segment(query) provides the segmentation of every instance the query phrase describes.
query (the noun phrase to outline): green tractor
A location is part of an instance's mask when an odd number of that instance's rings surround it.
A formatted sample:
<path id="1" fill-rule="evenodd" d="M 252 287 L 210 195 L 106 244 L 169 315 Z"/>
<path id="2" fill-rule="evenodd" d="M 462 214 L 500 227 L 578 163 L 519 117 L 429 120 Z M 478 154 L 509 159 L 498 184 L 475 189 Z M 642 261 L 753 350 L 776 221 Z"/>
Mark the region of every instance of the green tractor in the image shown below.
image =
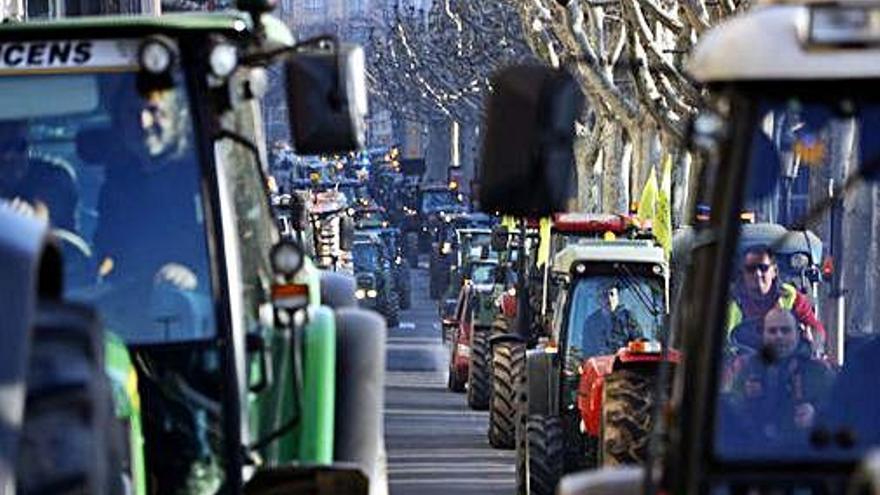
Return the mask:
<path id="1" fill-rule="evenodd" d="M 385 252 L 385 247 L 377 234 L 360 233 L 358 240 L 353 244 L 355 278 L 357 282 L 356 296 L 361 307 L 375 310 L 384 316 L 389 327 L 395 327 L 399 325 L 400 298 L 395 280 L 395 273 Z"/>
<path id="2" fill-rule="evenodd" d="M 267 14 L 268 5 L 249 1 L 248 13 L 176 14 L 159 17 L 92 18 L 0 25 L 0 147 L 4 170 L 0 182 L 4 216 L 3 293 L 22 295 L 3 306 L 19 308 L 3 326 L 4 339 L 15 339 L 7 378 L 22 385 L 8 403 L 14 416 L 24 418 L 4 436 L 3 453 L 19 471 L 0 474 L 31 494 L 66 483 L 87 493 L 123 493 L 120 483 L 136 493 L 383 493 L 381 411 L 385 324 L 376 316 L 355 308 L 352 280 L 316 271 L 297 243 L 280 241 L 269 200 L 260 107 L 270 64 L 282 64 L 297 151 L 302 154 L 353 150 L 362 142 L 365 107 L 361 51 L 328 38 L 296 43 L 288 28 Z M 112 427 L 111 391 L 116 392 L 115 410 L 133 433 L 142 428 L 143 442 Z M 113 385 L 100 377 L 105 360 Z M 114 438 L 129 438 L 129 449 L 120 448 Z M 97 320 L 120 341 L 103 336 Z M 65 371 L 27 374 L 27 368 Z"/>

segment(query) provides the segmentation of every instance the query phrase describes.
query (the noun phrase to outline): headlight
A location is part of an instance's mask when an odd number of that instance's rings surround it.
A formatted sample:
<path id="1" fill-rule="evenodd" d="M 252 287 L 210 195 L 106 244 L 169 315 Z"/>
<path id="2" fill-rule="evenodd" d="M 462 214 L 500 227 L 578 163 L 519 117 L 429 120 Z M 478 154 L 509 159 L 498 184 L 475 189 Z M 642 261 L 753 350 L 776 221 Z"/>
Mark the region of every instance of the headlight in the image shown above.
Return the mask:
<path id="1" fill-rule="evenodd" d="M 153 38 L 148 40 L 140 47 L 139 56 L 139 60 L 141 68 L 150 74 L 157 75 L 166 73 L 170 68 L 174 60 L 174 55 L 170 46 L 160 39 Z"/>
<path id="2" fill-rule="evenodd" d="M 237 50 L 234 45 L 227 43 L 222 43 L 214 46 L 209 56 L 209 64 L 213 74 L 220 78 L 225 78 L 232 74 L 236 67 L 238 62 Z"/>
<path id="3" fill-rule="evenodd" d="M 293 276 L 302 268 L 304 260 L 304 255 L 301 247 L 296 243 L 289 241 L 282 241 L 273 247 L 270 254 L 270 259 L 274 270 L 278 273 L 288 276 Z"/>
<path id="4" fill-rule="evenodd" d="M 450 243 L 446 242 L 444 242 L 441 246 L 440 252 L 445 255 L 446 254 L 450 254 L 452 251 L 452 247 Z"/>
<path id="5" fill-rule="evenodd" d="M 364 299 L 366 296 L 366 291 L 362 289 L 358 289 L 355 291 L 355 295 L 357 299 Z"/>
<path id="6" fill-rule="evenodd" d="M 372 298 L 373 298 L 377 297 L 378 293 L 375 289 L 369 289 L 371 290 L 367 290 L 366 293 L 367 297 Z"/>

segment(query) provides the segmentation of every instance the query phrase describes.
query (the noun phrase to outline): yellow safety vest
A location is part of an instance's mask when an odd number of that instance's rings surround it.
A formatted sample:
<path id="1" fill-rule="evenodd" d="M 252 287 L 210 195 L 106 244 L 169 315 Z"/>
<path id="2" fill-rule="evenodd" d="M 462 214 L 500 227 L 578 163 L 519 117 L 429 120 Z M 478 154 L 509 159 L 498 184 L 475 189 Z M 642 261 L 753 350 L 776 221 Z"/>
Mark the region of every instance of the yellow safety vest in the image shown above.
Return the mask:
<path id="1" fill-rule="evenodd" d="M 788 310 L 792 310 L 797 296 L 797 288 L 790 284 L 782 284 L 780 297 L 777 302 L 780 308 Z M 742 311 L 737 302 L 734 300 L 729 303 L 728 309 L 726 330 L 729 339 L 732 330 L 742 322 L 743 318 Z"/>

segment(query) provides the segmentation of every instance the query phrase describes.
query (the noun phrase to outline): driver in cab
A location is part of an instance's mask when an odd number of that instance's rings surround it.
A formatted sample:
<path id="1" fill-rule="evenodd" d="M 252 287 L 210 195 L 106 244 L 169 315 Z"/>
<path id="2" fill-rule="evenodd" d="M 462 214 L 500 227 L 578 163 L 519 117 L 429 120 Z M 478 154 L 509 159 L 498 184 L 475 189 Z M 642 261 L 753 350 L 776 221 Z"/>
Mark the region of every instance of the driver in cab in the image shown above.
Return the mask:
<path id="1" fill-rule="evenodd" d="M 117 275 L 130 276 L 136 272 L 152 278 L 155 284 L 167 283 L 182 290 L 194 290 L 207 270 L 190 260 L 192 253 L 204 252 L 204 228 L 199 224 L 202 216 L 196 194 L 199 190 L 198 169 L 192 158 L 193 152 L 188 124 L 189 118 L 181 96 L 174 88 L 148 91 L 143 97 L 131 102 L 114 115 L 114 131 L 119 134 L 119 142 L 110 145 L 106 180 L 99 201 L 100 220 L 95 236 L 99 276 L 105 278 Z"/>
<path id="2" fill-rule="evenodd" d="M 760 347 L 762 340 L 760 325 L 747 323 L 760 323 L 771 309 L 777 308 L 790 311 L 800 326 L 809 330 L 802 335 L 811 345 L 815 357 L 824 355 L 824 345 L 827 339 L 825 328 L 816 316 L 809 299 L 794 286 L 780 281 L 778 275 L 778 269 L 773 252 L 767 245 L 750 246 L 745 253 L 743 261 L 741 275 L 733 290 L 733 298 L 728 307 L 727 322 L 727 332 L 733 343 L 756 349 Z"/>
<path id="3" fill-rule="evenodd" d="M 740 357 L 741 363 L 737 368 L 730 393 L 731 401 L 738 413 L 742 428 L 751 436 L 766 440 L 788 444 L 799 439 L 806 439 L 806 433 L 814 426 L 819 410 L 833 383 L 833 373 L 823 362 L 813 359 L 805 346 L 800 346 L 796 316 L 790 311 L 780 308 L 772 308 L 764 318 L 761 332 L 762 346 L 760 352 Z"/>
<path id="4" fill-rule="evenodd" d="M 599 299 L 599 308 L 586 318 L 584 324 L 582 348 L 586 356 L 615 354 L 621 347 L 625 347 L 630 341 L 637 340 L 642 337 L 642 332 L 637 322 L 629 310 L 621 303 L 619 287 L 611 283 L 602 289 Z"/>

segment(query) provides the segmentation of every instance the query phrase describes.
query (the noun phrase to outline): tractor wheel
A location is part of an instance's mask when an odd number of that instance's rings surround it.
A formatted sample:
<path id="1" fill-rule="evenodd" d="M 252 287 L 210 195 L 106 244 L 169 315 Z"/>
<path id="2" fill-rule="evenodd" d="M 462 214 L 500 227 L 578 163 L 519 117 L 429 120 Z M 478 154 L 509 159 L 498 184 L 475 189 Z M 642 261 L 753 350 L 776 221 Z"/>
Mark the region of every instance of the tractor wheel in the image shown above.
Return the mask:
<path id="1" fill-rule="evenodd" d="M 524 398 L 517 392 L 525 387 L 521 385 L 525 379 L 525 346 L 519 342 L 501 342 L 492 347 L 492 390 L 489 411 L 490 420 L 488 434 L 489 442 L 493 447 L 503 449 L 511 449 L 515 447 L 515 441 L 518 407 L 517 401 Z"/>
<path id="2" fill-rule="evenodd" d="M 399 294 L 395 289 L 389 294 L 387 295 L 384 315 L 386 319 L 387 326 L 390 328 L 398 327 L 400 319 L 399 316 L 400 309 L 399 298 Z"/>
<path id="3" fill-rule="evenodd" d="M 539 495 L 553 495 L 557 484 L 562 476 L 563 472 L 563 460 L 564 450 L 562 425 L 559 416 L 528 415 L 527 428 L 527 444 L 528 490 L 530 494 Z"/>
<path id="4" fill-rule="evenodd" d="M 629 370 L 620 370 L 606 376 L 605 380 L 599 448 L 599 465 L 639 464 L 645 460 L 653 423 L 653 408 L 655 399 L 656 376 Z"/>
<path id="5" fill-rule="evenodd" d="M 450 343 L 451 351 L 449 355 L 448 373 L 447 388 L 453 392 L 460 393 L 465 391 L 466 380 L 459 377 L 455 370 L 454 362 L 455 358 L 457 335 L 457 329 L 454 329 L 450 334 Z"/>
<path id="6" fill-rule="evenodd" d="M 386 327 L 383 321 L 371 312 L 355 308 L 346 308 L 336 312 L 337 332 L 337 365 L 334 461 L 358 464 L 369 475 L 372 494 L 383 493 L 382 487 L 378 487 L 376 481 L 382 479 L 383 429 L 382 411 L 384 402 L 385 344 Z"/>
<path id="7" fill-rule="evenodd" d="M 31 349 L 28 368 L 26 400 L 18 465 L 18 493 L 103 493 L 121 486 L 121 465 L 112 461 L 124 452 L 121 442 L 122 437 L 114 417 L 110 386 L 103 367 L 103 338 L 97 315 L 91 308 L 67 303 L 46 302 L 39 305 L 31 338 Z"/>
<path id="8" fill-rule="evenodd" d="M 412 297 L 411 282 L 409 266 L 405 266 L 399 271 L 400 281 L 399 304 L 401 309 L 410 309 L 412 305 Z"/>
<path id="9" fill-rule="evenodd" d="M 527 495 L 528 491 L 527 487 L 528 471 L 527 464 L 528 460 L 527 453 L 527 421 L 528 415 L 527 406 L 527 385 L 525 377 L 516 386 L 517 390 L 515 436 L 516 460 L 516 491 L 517 495 Z"/>
<path id="10" fill-rule="evenodd" d="M 430 298 L 435 300 L 439 298 L 441 293 L 439 289 L 439 277 L 437 274 L 439 254 L 432 249 L 431 250 L 429 260 L 429 294 Z"/>
<path id="11" fill-rule="evenodd" d="M 343 274 L 338 272 L 322 271 L 320 275 L 320 286 L 321 302 L 326 305 L 334 309 L 349 307 L 355 307 L 357 303 L 355 296 L 356 284 L 355 280 L 352 276 Z"/>
<path id="12" fill-rule="evenodd" d="M 490 328 L 474 326 L 472 336 L 472 342 L 468 376 L 467 400 L 469 407 L 475 410 L 486 410 L 489 406 L 491 388 L 490 377 L 491 379 L 490 362 L 491 358 L 489 342 Z"/>
<path id="13" fill-rule="evenodd" d="M 414 268 L 418 268 L 419 254 L 419 245 L 418 234 L 414 233 L 407 233 L 405 240 L 405 248 L 406 254 L 410 267 Z"/>
<path id="14" fill-rule="evenodd" d="M 432 299 L 440 299 L 446 291 L 449 285 L 450 261 L 447 257 L 432 253 L 433 261 L 431 268 L 431 277 L 430 281 L 431 295 Z"/>

